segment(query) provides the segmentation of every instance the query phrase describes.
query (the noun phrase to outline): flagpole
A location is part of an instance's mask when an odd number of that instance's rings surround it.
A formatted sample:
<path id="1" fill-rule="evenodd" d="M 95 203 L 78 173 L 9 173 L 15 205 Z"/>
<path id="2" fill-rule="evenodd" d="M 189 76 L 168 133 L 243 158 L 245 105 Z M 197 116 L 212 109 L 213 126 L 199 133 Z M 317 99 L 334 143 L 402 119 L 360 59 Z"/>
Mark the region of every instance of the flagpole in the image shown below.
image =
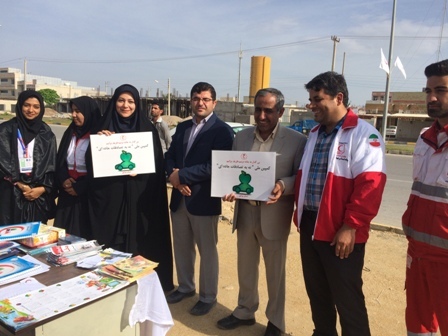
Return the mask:
<path id="1" fill-rule="evenodd" d="M 389 51 L 388 66 L 389 64 L 389 72 L 387 75 L 385 98 L 383 117 L 382 127 L 382 131 L 383 139 L 386 139 L 387 116 L 388 112 L 389 98 L 389 93 L 390 79 L 392 70 L 392 66 L 391 66 L 393 50 L 394 36 L 396 8 L 396 0 L 394 0 L 393 5 L 392 19 L 391 28 L 390 42 Z"/>

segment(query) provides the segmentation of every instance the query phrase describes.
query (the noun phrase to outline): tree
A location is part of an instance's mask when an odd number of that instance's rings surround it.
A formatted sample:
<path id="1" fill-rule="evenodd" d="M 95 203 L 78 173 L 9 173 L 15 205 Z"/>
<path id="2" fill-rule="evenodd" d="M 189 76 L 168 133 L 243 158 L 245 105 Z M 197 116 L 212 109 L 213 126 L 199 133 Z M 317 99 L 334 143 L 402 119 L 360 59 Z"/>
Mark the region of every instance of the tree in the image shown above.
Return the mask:
<path id="1" fill-rule="evenodd" d="M 42 96 L 46 105 L 50 107 L 53 107 L 58 101 L 59 103 L 60 98 L 58 94 L 55 90 L 46 88 L 48 89 L 42 89 L 38 91 Z"/>

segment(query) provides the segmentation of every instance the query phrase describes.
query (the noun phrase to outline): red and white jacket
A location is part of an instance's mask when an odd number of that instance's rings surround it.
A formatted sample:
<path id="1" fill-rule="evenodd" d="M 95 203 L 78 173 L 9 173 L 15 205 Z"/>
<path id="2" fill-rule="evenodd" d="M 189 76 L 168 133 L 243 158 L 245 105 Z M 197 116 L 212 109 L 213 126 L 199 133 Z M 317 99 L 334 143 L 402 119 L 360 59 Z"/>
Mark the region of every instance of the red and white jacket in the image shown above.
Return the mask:
<path id="1" fill-rule="evenodd" d="M 329 151 L 328 168 L 327 175 L 322 194 L 321 201 L 317 217 L 313 239 L 331 242 L 339 229 L 345 224 L 357 229 L 355 243 L 363 243 L 367 241 L 369 234 L 370 222 L 377 215 L 386 181 L 385 166 L 385 147 L 382 137 L 374 127 L 365 121 L 360 119 L 349 109 L 342 126 L 337 133 Z M 297 205 L 294 221 L 299 228 L 303 209 L 307 179 L 318 134 L 318 130 L 320 126 L 316 126 L 310 133 L 296 179 L 295 194 Z"/>
<path id="2" fill-rule="evenodd" d="M 413 185 L 407 208 L 402 219 L 403 229 L 409 241 L 409 247 L 414 258 L 425 258 L 435 261 L 448 263 L 448 137 L 447 133 L 448 127 L 447 125 L 440 135 L 436 121 L 418 140 L 415 147 L 413 159 Z"/>

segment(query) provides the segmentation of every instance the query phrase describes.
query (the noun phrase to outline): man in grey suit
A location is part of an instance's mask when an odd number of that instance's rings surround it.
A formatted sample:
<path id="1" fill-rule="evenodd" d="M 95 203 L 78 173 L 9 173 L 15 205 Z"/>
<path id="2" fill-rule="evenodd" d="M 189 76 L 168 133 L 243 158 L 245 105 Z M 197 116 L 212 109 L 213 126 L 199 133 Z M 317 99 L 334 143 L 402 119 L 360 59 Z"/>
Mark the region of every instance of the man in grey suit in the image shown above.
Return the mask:
<path id="1" fill-rule="evenodd" d="M 244 325 L 253 325 L 255 321 L 254 315 L 259 306 L 258 283 L 260 252 L 261 248 L 265 262 L 269 301 L 265 312 L 269 321 L 264 336 L 279 335 L 285 330 L 285 268 L 288 236 L 290 231 L 292 215 L 294 206 L 294 181 L 303 153 L 307 137 L 300 133 L 280 125 L 279 121 L 283 114 L 284 96 L 279 90 L 272 88 L 260 89 L 256 94 L 254 103 L 255 107 L 254 117 L 256 122 L 256 127 L 243 130 L 237 133 L 233 143 L 233 150 L 248 151 L 276 152 L 276 182 L 268 202 L 236 200 L 234 213 L 233 230 L 237 229 L 238 269 L 239 294 L 238 299 L 238 305 L 231 315 L 219 320 L 217 324 L 220 329 L 232 329 Z M 223 197 L 224 201 L 235 201 L 235 194 L 230 194 Z"/>

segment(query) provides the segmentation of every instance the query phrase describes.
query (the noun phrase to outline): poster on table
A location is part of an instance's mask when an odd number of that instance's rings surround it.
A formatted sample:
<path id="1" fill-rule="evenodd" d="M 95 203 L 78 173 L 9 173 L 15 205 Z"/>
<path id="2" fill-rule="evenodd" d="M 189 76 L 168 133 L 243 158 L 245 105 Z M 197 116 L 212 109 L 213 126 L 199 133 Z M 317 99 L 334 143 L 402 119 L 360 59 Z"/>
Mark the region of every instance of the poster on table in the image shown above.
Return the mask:
<path id="1" fill-rule="evenodd" d="M 152 132 L 137 132 L 133 133 L 125 133 L 113 134 L 109 136 L 103 135 L 90 135 L 91 148 L 92 152 L 93 172 L 94 178 L 112 176 L 116 176 L 151 173 L 155 173 L 155 168 Z"/>
<path id="2" fill-rule="evenodd" d="M 97 299 L 117 291 L 122 288 L 128 285 L 128 282 L 107 276 L 92 271 L 53 285 L 8 298 L 0 301 L 0 320 L 15 330 L 19 330 L 44 319 L 59 315 L 64 312 L 89 303 Z"/>
<path id="3" fill-rule="evenodd" d="M 267 201 L 275 185 L 275 174 L 276 152 L 233 151 L 212 151 L 212 172 L 211 197 L 221 197 L 227 194 L 235 193 L 237 199 L 251 200 Z"/>

